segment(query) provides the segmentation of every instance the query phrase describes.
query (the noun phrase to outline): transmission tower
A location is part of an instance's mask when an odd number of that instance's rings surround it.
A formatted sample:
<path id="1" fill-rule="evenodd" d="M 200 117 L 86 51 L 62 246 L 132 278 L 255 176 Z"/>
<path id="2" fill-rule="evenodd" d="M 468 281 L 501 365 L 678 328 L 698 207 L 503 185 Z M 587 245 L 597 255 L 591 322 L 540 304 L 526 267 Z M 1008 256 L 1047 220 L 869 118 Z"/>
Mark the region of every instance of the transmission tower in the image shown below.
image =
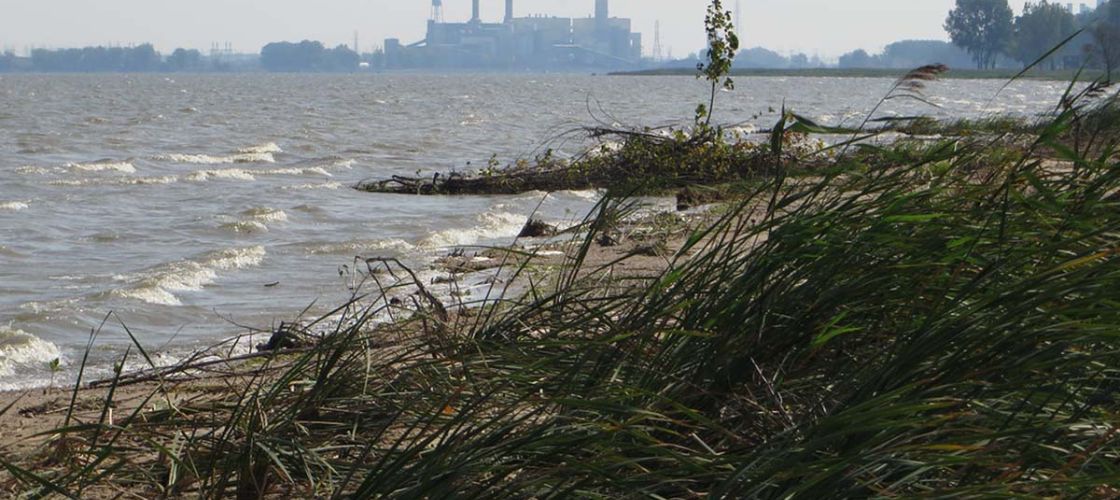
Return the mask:
<path id="1" fill-rule="evenodd" d="M 653 52 L 653 57 L 656 62 L 662 62 L 662 54 L 663 50 L 661 41 L 660 30 L 660 22 L 658 19 L 655 23 L 654 39 Z"/>

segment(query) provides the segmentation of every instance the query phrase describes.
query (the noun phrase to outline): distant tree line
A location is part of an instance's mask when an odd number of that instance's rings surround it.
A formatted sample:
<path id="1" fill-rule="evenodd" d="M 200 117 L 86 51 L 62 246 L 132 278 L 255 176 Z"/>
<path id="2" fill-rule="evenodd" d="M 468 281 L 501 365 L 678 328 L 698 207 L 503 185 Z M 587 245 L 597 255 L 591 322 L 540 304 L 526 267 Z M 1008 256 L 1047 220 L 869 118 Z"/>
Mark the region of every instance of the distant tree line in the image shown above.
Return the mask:
<path id="1" fill-rule="evenodd" d="M 1045 0 L 1027 2 L 1021 15 L 1015 16 L 1007 0 L 956 0 L 955 8 L 949 13 L 944 26 L 954 44 L 968 52 L 975 67 L 982 69 L 995 67 L 999 58 L 1006 57 L 1025 66 L 1041 61 L 1041 66 L 1050 69 L 1085 67 L 1108 70 L 1110 76 L 1113 69 L 1120 65 L 1120 0 L 1110 0 L 1094 10 L 1076 14 L 1062 4 Z"/>
<path id="2" fill-rule="evenodd" d="M 760 47 L 755 47 L 740 51 L 734 62 L 734 67 L 738 68 L 797 69 L 823 67 L 827 65 L 817 56 L 811 57 L 803 53 L 796 53 L 787 57 L 771 50 Z"/>
<path id="3" fill-rule="evenodd" d="M 907 40 L 893 43 L 885 47 L 882 53 L 873 55 L 861 49 L 843 55 L 839 58 L 838 67 L 843 68 L 913 68 L 932 63 L 941 63 L 953 67 L 966 67 L 971 64 L 970 56 L 966 51 L 948 42 L 932 40 Z"/>
<path id="4" fill-rule="evenodd" d="M 133 47 L 93 47 L 58 49 L 33 49 L 29 57 L 19 57 L 11 52 L 0 54 L 0 72 L 21 71 L 44 72 L 149 72 L 172 71 L 206 71 L 214 69 L 203 57 L 199 50 L 177 49 L 166 59 L 148 43 Z"/>
<path id="5" fill-rule="evenodd" d="M 333 49 L 327 49 L 321 42 L 304 40 L 298 43 L 280 42 L 267 44 L 261 51 L 261 64 L 267 71 L 282 72 L 341 72 L 358 70 L 361 60 L 360 55 L 345 45 L 340 45 Z"/>
<path id="6" fill-rule="evenodd" d="M 277 42 L 266 45 L 258 57 L 217 55 L 205 56 L 198 50 L 178 48 L 165 58 L 149 43 L 133 47 L 93 47 L 58 49 L 33 49 L 28 57 L 18 57 L 12 52 L 0 53 L 0 72 L 22 71 L 43 72 L 197 72 L 263 69 L 280 72 L 350 72 L 358 70 L 362 62 L 367 62 L 372 67 L 381 67 L 384 57 L 383 52 L 379 51 L 361 56 L 348 47 L 341 45 L 333 49 L 326 49 L 322 43 L 315 41 L 305 41 L 298 43 Z"/>
<path id="7" fill-rule="evenodd" d="M 36 71 L 53 72 L 140 72 L 159 71 L 162 61 L 160 54 L 149 43 L 134 47 L 89 47 L 77 49 L 64 49 L 58 50 L 36 49 L 31 52 L 31 67 Z"/>

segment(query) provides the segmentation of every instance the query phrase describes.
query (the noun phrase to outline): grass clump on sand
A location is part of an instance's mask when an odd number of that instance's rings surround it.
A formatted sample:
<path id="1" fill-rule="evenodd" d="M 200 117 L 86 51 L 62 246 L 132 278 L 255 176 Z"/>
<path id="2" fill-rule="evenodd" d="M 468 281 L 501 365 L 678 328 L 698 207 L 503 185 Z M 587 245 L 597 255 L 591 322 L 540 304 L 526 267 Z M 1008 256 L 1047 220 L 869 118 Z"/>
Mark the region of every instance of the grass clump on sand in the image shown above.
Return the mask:
<path id="1" fill-rule="evenodd" d="M 178 383 L 156 373 L 154 389 L 129 405 L 118 404 L 116 393 L 128 379 L 118 375 L 101 394 L 105 403 L 89 413 L 74 406 L 36 453 L 0 453 L 0 489 L 29 497 L 372 498 L 715 498 L 936 497 L 978 496 L 1115 498 L 1120 492 L 1120 245 L 1120 132 L 1112 99 L 1100 102 L 1101 84 L 1064 99 L 1052 119 L 1026 130 L 992 121 L 989 132 L 875 146 L 859 134 L 806 164 L 790 139 L 804 133 L 836 133 L 786 111 L 764 146 L 726 142 L 721 130 L 707 126 L 711 105 L 697 109 L 697 134 L 630 133 L 621 146 L 545 171 L 556 183 L 532 187 L 508 171 L 483 187 L 510 189 L 563 189 L 605 182 L 614 189 L 572 235 L 558 271 L 533 278 L 531 253 L 509 249 L 506 270 L 473 309 L 448 309 L 412 272 L 393 259 L 369 259 L 355 299 L 299 333 L 325 330 L 318 342 L 278 356 L 257 358 L 251 370 L 226 378 L 227 388 L 189 399 L 175 397 Z M 630 211 L 623 194 L 732 182 L 735 199 L 675 248 L 650 246 L 599 265 L 588 256 Z M 708 15 L 712 87 L 729 84 L 722 63 L 737 47 L 726 10 L 715 0 Z M 649 277 L 616 272 L 628 259 L 664 258 L 665 268 Z M 944 68 L 932 66 L 913 71 L 895 85 L 901 93 L 916 91 Z M 407 192 L 439 192 L 451 185 L 436 178 L 428 184 L 396 180 Z M 528 282 L 524 294 L 505 287 Z"/>
<path id="2" fill-rule="evenodd" d="M 585 257 L 625 203 L 608 196 L 573 239 L 564 266 L 550 281 L 513 296 L 497 288 L 473 310 L 449 311 L 393 261 L 371 260 L 366 294 L 338 311 L 343 320 L 318 345 L 203 401 L 152 408 L 146 403 L 122 417 L 73 423 L 52 433 L 51 457 L 0 455 L 8 488 L 33 496 L 53 493 L 78 497 L 126 490 L 143 496 L 379 498 L 732 497 L 791 498 L 927 496 L 1116 497 L 1120 474 L 1120 172 L 1116 165 L 1117 127 L 1072 95 L 1069 105 L 1033 134 L 1014 136 L 1015 154 L 1000 152 L 1006 138 L 968 137 L 893 146 L 858 145 L 860 154 L 842 155 L 811 175 L 763 177 L 714 222 L 691 235 L 657 277 L 637 279 L 587 268 Z M 371 319 L 386 312 L 410 316 L 391 325 L 373 326 Z M 512 283 L 527 264 L 508 270 Z"/>

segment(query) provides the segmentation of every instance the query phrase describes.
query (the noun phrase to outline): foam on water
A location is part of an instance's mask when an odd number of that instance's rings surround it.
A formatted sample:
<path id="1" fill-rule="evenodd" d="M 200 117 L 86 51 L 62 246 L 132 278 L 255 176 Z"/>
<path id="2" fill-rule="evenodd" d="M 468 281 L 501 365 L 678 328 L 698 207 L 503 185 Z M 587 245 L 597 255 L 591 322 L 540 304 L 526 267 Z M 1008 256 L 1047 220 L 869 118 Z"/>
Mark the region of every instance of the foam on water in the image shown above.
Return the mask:
<path id="1" fill-rule="evenodd" d="M 268 170 L 259 172 L 264 175 L 319 175 L 325 177 L 332 177 L 334 176 L 322 167 L 312 167 L 308 168 L 288 168 Z"/>
<path id="2" fill-rule="evenodd" d="M 53 172 L 49 169 L 44 167 L 34 166 L 23 166 L 16 169 L 16 173 L 23 175 L 47 175 Z"/>
<path id="3" fill-rule="evenodd" d="M 524 227 L 527 220 L 526 216 L 506 212 L 488 211 L 478 216 L 476 226 L 464 229 L 449 229 L 436 232 L 423 239 L 419 246 L 425 249 L 432 250 L 443 248 L 476 244 L 482 240 L 516 237 Z"/>
<path id="4" fill-rule="evenodd" d="M 49 181 L 47 185 L 56 186 L 73 187 L 96 186 L 118 186 L 141 185 L 163 185 L 175 183 L 179 181 L 178 176 L 162 176 L 158 177 L 128 177 L 107 179 L 101 178 L 76 179 L 78 180 L 68 179 Z"/>
<path id="5" fill-rule="evenodd" d="M 242 212 L 241 215 L 260 222 L 284 222 L 288 221 L 288 216 L 283 210 L 265 207 L 254 207 Z"/>
<path id="6" fill-rule="evenodd" d="M 179 181 L 178 176 L 162 176 L 158 177 L 148 177 L 130 178 L 118 180 L 117 184 L 128 185 L 163 185 L 175 183 Z"/>
<path id="7" fill-rule="evenodd" d="M 24 210 L 28 209 L 29 207 L 28 203 L 20 201 L 0 201 L 0 211 L 7 211 L 12 212 Z"/>
<path id="8" fill-rule="evenodd" d="M 65 167 L 75 171 L 96 172 L 112 171 L 131 174 L 138 172 L 131 162 L 123 162 L 107 160 L 90 163 L 68 163 Z"/>
<path id="9" fill-rule="evenodd" d="M 283 151 L 278 145 L 272 142 L 240 149 L 236 152 L 243 154 L 259 154 L 282 153 Z"/>
<path id="10" fill-rule="evenodd" d="M 198 182 L 203 182 L 211 180 L 232 180 L 255 181 L 257 176 L 308 175 L 332 177 L 330 173 L 321 167 L 312 167 L 308 168 L 295 167 L 265 170 L 254 170 L 234 168 L 226 169 L 202 170 L 193 172 L 186 177 L 187 181 Z"/>
<path id="11" fill-rule="evenodd" d="M 282 186 L 281 190 L 308 190 L 321 189 L 336 190 L 342 188 L 344 185 L 340 182 L 330 181 L 332 182 L 318 183 L 312 183 L 292 185 Z"/>
<path id="12" fill-rule="evenodd" d="M 567 190 L 565 191 L 561 191 L 555 194 L 560 194 L 572 196 L 581 199 L 589 201 L 597 201 L 601 199 L 604 193 L 599 190 Z"/>
<path id="13" fill-rule="evenodd" d="M 736 137 L 745 137 L 754 134 L 758 132 L 758 127 L 752 124 L 748 124 L 730 128 L 726 130 L 729 133 Z"/>
<path id="14" fill-rule="evenodd" d="M 159 155 L 153 158 L 156 160 L 177 163 L 213 165 L 222 164 L 251 163 L 275 163 L 275 158 L 271 152 L 249 152 L 220 156 L 215 156 L 204 154 L 173 154 Z"/>
<path id="15" fill-rule="evenodd" d="M 269 230 L 265 224 L 257 221 L 236 221 L 222 224 L 220 227 L 221 229 L 235 233 L 244 234 L 248 234 L 267 233 Z"/>
<path id="16" fill-rule="evenodd" d="M 415 246 L 401 239 L 389 239 L 387 240 L 355 240 L 337 243 L 328 243 L 314 244 L 307 247 L 306 252 L 313 255 L 342 255 L 351 256 L 365 253 L 383 251 L 390 251 L 401 254 L 414 250 Z"/>
<path id="17" fill-rule="evenodd" d="M 193 172 L 187 176 L 187 180 L 195 182 L 204 182 L 212 179 L 227 180 L 234 180 L 255 181 L 256 179 L 252 172 L 242 169 L 221 169 L 217 170 L 204 170 Z"/>
<path id="18" fill-rule="evenodd" d="M 204 286 L 214 283 L 220 271 L 236 270 L 260 265 L 266 254 L 264 247 L 257 246 L 245 248 L 230 249 L 209 253 L 198 258 L 170 263 L 132 276 L 119 276 L 115 279 L 126 282 L 126 286 L 113 291 L 114 295 L 138 300 L 152 304 L 172 306 L 182 305 L 182 301 L 172 292 L 201 290 Z"/>
<path id="19" fill-rule="evenodd" d="M 9 378 L 19 373 L 24 374 L 28 371 L 38 371 L 47 372 L 49 362 L 61 358 L 61 352 L 55 344 L 43 340 L 19 329 L 14 329 L 9 326 L 0 326 L 0 377 Z M 4 379 L 0 384 L 0 390 L 14 390 L 20 387 Z"/>

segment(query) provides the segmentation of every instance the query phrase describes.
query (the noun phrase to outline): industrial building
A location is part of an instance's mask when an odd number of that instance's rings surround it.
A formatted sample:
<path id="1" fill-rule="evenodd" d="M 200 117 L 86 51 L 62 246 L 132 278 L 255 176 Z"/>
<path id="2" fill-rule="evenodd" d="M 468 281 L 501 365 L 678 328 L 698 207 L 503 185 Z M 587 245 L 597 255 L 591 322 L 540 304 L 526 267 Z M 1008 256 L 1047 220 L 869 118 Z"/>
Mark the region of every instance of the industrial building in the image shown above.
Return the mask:
<path id="1" fill-rule="evenodd" d="M 557 69 L 577 67 L 620 68 L 634 67 L 640 64 L 642 55 L 642 34 L 632 32 L 631 19 L 610 17 L 608 0 L 596 0 L 594 16 L 585 18 L 571 18 L 546 16 L 516 17 L 514 0 L 505 0 L 505 14 L 502 22 L 483 22 L 479 0 L 473 0 L 471 20 L 461 23 L 450 23 L 443 20 L 443 0 L 432 0 L 432 15 L 428 22 L 427 34 L 424 40 L 404 46 L 397 38 L 385 41 L 385 63 L 388 68 L 466 68 L 489 69 Z"/>

